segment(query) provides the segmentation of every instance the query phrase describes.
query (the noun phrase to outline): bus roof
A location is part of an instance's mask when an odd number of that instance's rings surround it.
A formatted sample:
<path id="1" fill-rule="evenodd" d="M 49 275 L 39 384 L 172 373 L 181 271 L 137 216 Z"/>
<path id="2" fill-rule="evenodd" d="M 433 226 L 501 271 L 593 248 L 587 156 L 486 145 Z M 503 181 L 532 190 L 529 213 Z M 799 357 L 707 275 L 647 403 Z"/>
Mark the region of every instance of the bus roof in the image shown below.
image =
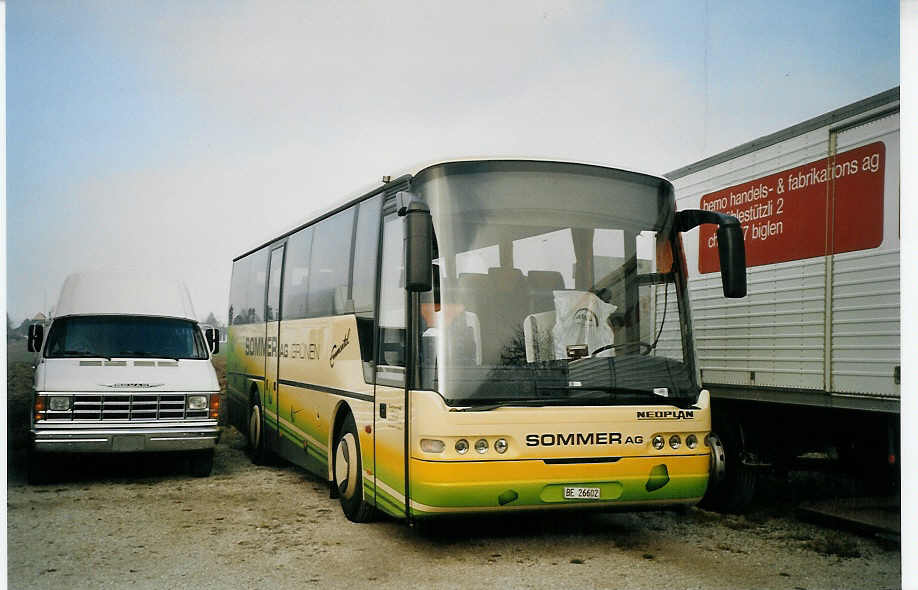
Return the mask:
<path id="1" fill-rule="evenodd" d="M 337 201 L 322 213 L 312 216 L 306 221 L 266 241 L 260 242 L 257 246 L 249 248 L 232 260 L 234 262 L 306 227 L 322 220 L 359 202 L 408 182 L 420 174 L 437 167 L 463 163 L 510 162 L 528 163 L 537 162 L 573 166 L 581 166 L 616 170 L 655 178 L 670 183 L 668 179 L 661 175 L 608 166 L 603 164 L 534 158 L 520 158 L 498 157 L 489 158 L 480 157 L 476 158 L 459 158 L 434 161 L 410 167 L 408 171 L 398 176 L 393 176 L 381 184 L 367 191 L 354 194 L 342 200 Z"/>
<path id="2" fill-rule="evenodd" d="M 182 282 L 175 279 L 154 276 L 149 273 L 107 272 L 72 273 L 64 282 L 54 316 L 59 317 L 74 315 L 133 315 L 181 318 L 197 321 L 187 288 Z"/>

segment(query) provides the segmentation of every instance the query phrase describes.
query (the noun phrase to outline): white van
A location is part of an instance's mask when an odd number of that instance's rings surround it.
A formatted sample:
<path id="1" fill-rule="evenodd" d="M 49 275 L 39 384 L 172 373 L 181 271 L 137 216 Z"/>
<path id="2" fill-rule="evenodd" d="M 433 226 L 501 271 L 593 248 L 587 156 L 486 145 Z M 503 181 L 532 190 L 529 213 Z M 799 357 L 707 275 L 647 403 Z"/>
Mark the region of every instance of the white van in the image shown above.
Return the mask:
<path id="1" fill-rule="evenodd" d="M 54 452 L 98 453 L 181 451 L 190 452 L 191 474 L 205 478 L 212 470 L 214 449 L 219 437 L 219 386 L 210 355 L 218 352 L 219 335 L 216 329 L 200 329 L 186 287 L 179 281 L 158 279 L 145 275 L 87 273 L 68 276 L 46 335 L 42 325 L 30 326 L 28 348 L 37 354 L 30 435 L 29 482 L 44 481 L 54 467 L 47 460 Z"/>

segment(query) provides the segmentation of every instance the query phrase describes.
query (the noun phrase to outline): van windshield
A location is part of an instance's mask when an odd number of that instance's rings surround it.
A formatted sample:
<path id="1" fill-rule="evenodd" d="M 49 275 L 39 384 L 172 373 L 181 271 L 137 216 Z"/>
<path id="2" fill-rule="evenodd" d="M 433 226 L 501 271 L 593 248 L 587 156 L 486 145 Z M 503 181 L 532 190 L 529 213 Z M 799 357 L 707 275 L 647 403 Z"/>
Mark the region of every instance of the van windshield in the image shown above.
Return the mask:
<path id="1" fill-rule="evenodd" d="M 51 327 L 45 352 L 45 358 L 158 358 L 206 360 L 208 356 L 206 344 L 195 322 L 181 319 L 138 316 L 72 316 L 55 320 Z"/>

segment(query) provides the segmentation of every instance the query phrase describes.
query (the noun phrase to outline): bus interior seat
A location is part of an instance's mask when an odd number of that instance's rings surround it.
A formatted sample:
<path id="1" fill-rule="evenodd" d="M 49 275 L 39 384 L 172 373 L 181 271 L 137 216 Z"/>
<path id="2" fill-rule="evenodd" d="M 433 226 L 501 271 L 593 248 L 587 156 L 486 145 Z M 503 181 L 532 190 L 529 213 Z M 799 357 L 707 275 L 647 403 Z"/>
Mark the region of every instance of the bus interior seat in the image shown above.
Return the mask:
<path id="1" fill-rule="evenodd" d="M 528 274 L 528 280 L 530 296 L 530 311 L 536 313 L 554 310 L 554 299 L 553 292 L 559 290 L 565 290 L 564 280 L 560 272 L 554 271 L 546 271 L 530 270 Z"/>
<path id="2" fill-rule="evenodd" d="M 527 315 L 523 322 L 523 329 L 527 362 L 531 363 L 550 360 L 554 360 L 554 347 L 552 331 L 556 320 L 556 311 L 546 311 Z"/>
<path id="3" fill-rule="evenodd" d="M 334 291 L 333 309 L 335 314 L 354 313 L 355 309 L 353 300 L 348 298 L 348 287 L 346 286 L 337 286 Z"/>
<path id="4" fill-rule="evenodd" d="M 495 364 L 504 364 L 511 358 L 524 351 L 515 352 L 521 347 L 523 336 L 520 330 L 521 323 L 528 311 L 528 285 L 526 277 L 519 268 L 492 267 L 488 269 L 488 280 L 489 288 L 487 292 L 490 296 L 487 315 L 480 318 L 483 331 L 484 347 L 484 357 Z"/>

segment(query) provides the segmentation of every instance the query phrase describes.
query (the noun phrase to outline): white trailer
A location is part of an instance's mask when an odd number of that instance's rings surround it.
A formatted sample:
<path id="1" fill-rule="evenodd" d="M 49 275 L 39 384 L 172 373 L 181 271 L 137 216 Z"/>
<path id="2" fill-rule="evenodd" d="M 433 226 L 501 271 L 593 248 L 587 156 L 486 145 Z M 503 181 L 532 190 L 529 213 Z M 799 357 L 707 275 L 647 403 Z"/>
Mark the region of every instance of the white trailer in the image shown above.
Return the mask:
<path id="1" fill-rule="evenodd" d="M 788 467 L 799 454 L 820 448 L 836 452 L 875 484 L 893 485 L 898 469 L 900 386 L 900 214 L 899 91 L 898 87 L 665 174 L 675 184 L 678 209 L 709 209 L 738 216 L 745 232 L 748 295 L 745 299 L 722 299 L 715 234 L 704 226 L 684 234 L 695 342 L 701 381 L 712 393 L 714 428 L 725 446 L 721 482 L 708 496 L 712 505 L 729 510 L 743 509 L 753 495 L 757 467 Z"/>

